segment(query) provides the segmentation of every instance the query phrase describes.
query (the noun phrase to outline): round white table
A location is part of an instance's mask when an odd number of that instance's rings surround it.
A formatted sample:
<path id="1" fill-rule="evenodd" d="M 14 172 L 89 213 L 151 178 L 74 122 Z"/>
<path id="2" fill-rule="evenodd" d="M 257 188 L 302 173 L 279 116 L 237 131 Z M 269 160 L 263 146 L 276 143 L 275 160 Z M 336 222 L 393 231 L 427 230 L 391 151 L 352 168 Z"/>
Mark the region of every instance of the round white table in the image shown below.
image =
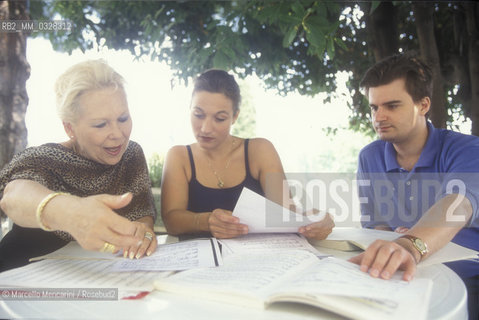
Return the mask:
<path id="1" fill-rule="evenodd" d="M 283 303 L 273 304 L 264 310 L 250 309 L 237 306 L 209 301 L 202 299 L 190 299 L 183 296 L 162 292 L 154 291 L 144 298 L 136 300 L 102 301 L 0 301 L 0 318 L 15 319 L 19 318 L 36 319 L 155 319 L 195 319 L 199 320 L 226 319 L 269 319 L 274 320 L 289 319 L 343 319 L 342 317 L 317 308 L 295 303 Z M 440 319 L 444 320 L 455 319 L 467 319 L 467 296 L 465 286 L 460 278 L 451 270 L 442 264 L 418 268 L 417 276 L 433 279 L 433 288 L 429 306 L 428 319 Z M 333 254 L 337 257 L 347 259 L 358 252 L 343 252 L 322 248 L 318 248 L 321 252 Z M 199 298 L 202 292 L 197 292 Z"/>

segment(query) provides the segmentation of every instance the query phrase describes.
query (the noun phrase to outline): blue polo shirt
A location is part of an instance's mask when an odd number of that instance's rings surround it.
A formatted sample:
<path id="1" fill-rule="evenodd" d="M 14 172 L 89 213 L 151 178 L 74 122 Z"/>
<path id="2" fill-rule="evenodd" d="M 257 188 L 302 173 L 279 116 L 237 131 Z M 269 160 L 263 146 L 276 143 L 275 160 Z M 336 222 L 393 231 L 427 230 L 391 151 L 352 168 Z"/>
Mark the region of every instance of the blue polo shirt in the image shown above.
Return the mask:
<path id="1" fill-rule="evenodd" d="M 479 251 L 479 137 L 459 133 L 448 130 L 435 128 L 431 123 L 427 121 L 428 136 L 425 146 L 416 164 L 412 170 L 408 171 L 400 167 L 396 159 L 396 151 L 392 143 L 379 140 L 373 142 L 362 149 L 359 155 L 358 172 L 358 180 L 364 181 L 357 185 L 361 204 L 361 218 L 363 227 L 372 228 L 378 225 L 386 225 L 394 229 L 399 226 L 412 227 L 432 205 L 447 194 L 461 194 L 470 200 L 473 210 L 473 214 L 469 223 L 451 240 L 458 244 Z M 479 263 L 474 261 L 461 261 L 447 264 L 463 278 L 479 275 Z M 451 210 L 449 221 L 464 221 L 463 217 L 453 215 Z M 432 218 L 429 225 L 438 226 Z"/>

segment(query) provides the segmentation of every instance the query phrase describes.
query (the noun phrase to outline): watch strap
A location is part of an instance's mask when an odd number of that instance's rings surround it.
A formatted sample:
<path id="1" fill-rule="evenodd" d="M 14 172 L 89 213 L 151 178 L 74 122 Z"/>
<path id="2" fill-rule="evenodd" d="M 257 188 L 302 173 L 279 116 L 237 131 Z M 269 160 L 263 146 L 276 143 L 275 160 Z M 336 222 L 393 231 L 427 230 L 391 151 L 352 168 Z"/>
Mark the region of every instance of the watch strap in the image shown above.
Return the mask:
<path id="1" fill-rule="evenodd" d="M 412 235 L 407 234 L 399 237 L 400 238 L 398 239 L 403 238 L 410 240 L 412 242 L 413 246 L 419 253 L 421 258 L 426 254 L 428 253 L 428 248 L 426 243 L 421 239 L 417 237 Z M 422 247 L 417 244 L 420 243 L 423 245 Z"/>

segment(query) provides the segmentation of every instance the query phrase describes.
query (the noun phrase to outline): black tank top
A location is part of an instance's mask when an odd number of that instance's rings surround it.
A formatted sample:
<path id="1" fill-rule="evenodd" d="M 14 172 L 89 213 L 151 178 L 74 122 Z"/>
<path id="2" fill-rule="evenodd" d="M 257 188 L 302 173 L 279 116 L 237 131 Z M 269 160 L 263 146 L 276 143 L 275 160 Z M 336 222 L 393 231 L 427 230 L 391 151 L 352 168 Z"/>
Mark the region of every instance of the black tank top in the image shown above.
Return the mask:
<path id="1" fill-rule="evenodd" d="M 246 187 L 259 194 L 264 195 L 260 182 L 252 177 L 250 171 L 248 159 L 248 145 L 249 139 L 245 139 L 244 144 L 245 167 L 246 171 L 246 176 L 242 183 L 230 188 L 219 189 L 207 187 L 200 184 L 196 178 L 196 172 L 191 147 L 187 144 L 187 148 L 191 166 L 192 175 L 189 184 L 189 189 L 188 206 L 187 210 L 195 212 L 210 212 L 216 209 L 224 209 L 232 211 L 234 208 L 243 188 Z"/>

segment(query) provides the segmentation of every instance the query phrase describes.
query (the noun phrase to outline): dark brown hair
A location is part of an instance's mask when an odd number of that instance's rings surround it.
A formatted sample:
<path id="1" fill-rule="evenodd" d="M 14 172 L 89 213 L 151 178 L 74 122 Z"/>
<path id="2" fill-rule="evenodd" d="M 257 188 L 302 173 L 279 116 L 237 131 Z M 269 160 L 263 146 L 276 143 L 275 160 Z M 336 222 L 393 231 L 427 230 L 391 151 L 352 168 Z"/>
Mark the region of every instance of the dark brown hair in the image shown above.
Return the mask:
<path id="1" fill-rule="evenodd" d="M 369 88 L 388 84 L 397 79 L 405 79 L 406 90 L 415 102 L 419 101 L 425 97 L 432 97 L 433 84 L 432 71 L 429 66 L 418 58 L 416 53 L 412 53 L 399 54 L 391 56 L 380 61 L 367 70 L 363 78 L 360 83 L 360 88 L 364 90 L 365 94 L 368 95 Z"/>
<path id="2" fill-rule="evenodd" d="M 194 84 L 193 94 L 200 91 L 205 91 L 213 93 L 219 93 L 223 94 L 230 99 L 233 103 L 233 113 L 236 115 L 239 110 L 239 106 L 241 101 L 240 89 L 234 77 L 223 70 L 217 69 L 209 69 L 202 73 L 195 79 Z"/>

